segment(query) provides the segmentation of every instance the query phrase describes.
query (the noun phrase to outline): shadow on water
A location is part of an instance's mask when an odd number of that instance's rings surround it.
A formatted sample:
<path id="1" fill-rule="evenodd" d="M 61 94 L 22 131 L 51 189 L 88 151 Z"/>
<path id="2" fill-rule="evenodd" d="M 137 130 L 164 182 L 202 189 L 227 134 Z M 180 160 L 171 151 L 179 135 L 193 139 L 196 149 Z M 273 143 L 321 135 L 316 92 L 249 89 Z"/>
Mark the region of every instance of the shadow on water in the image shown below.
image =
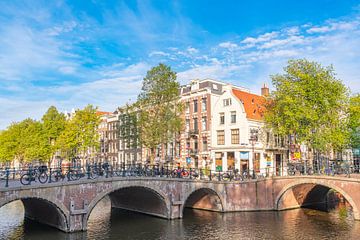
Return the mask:
<path id="1" fill-rule="evenodd" d="M 170 221 L 142 214 L 116 209 L 111 209 L 109 199 L 105 198 L 95 207 L 89 218 L 88 231 L 79 233 L 67 234 L 50 227 L 25 219 L 22 203 L 18 201 L 8 204 L 0 209 L 0 239 L 47 239 L 51 240 L 64 239 L 72 240 L 83 239 L 129 239 L 133 240 L 142 239 L 211 239 L 360 239 L 360 222 L 353 221 L 351 216 L 342 217 L 335 211 L 328 213 L 306 209 L 300 209 L 278 212 L 253 212 L 221 213 L 189 209 L 185 209 L 183 219 Z"/>

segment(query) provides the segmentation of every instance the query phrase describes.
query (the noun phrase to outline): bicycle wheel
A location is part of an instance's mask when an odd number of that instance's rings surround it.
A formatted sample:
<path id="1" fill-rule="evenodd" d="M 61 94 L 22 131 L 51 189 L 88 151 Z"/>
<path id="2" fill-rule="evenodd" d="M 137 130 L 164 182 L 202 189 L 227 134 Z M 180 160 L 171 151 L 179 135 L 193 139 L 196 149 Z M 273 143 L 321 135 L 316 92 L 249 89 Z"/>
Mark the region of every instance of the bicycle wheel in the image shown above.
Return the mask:
<path id="1" fill-rule="evenodd" d="M 73 181 L 81 179 L 80 178 L 80 176 L 78 172 L 73 170 L 68 173 L 68 178 Z"/>
<path id="2" fill-rule="evenodd" d="M 58 182 L 61 178 L 62 175 L 60 171 L 55 171 L 53 172 L 52 172 L 50 177 L 51 179 L 51 181 Z"/>
<path id="3" fill-rule="evenodd" d="M 171 176 L 173 178 L 180 178 L 181 176 L 180 172 L 178 171 L 181 171 L 176 169 L 172 171 Z"/>
<path id="4" fill-rule="evenodd" d="M 46 172 L 43 172 L 39 173 L 39 174 L 38 178 L 39 182 L 43 184 L 47 182 L 48 178 L 48 176 Z"/>
<path id="5" fill-rule="evenodd" d="M 228 173 L 223 173 L 221 177 L 222 180 L 225 181 L 229 181 L 230 179 L 230 174 Z"/>
<path id="6" fill-rule="evenodd" d="M 91 170 L 90 173 L 90 177 L 91 179 L 95 179 L 99 177 L 99 175 L 98 170 L 97 172 L 94 168 L 94 170 Z"/>
<path id="7" fill-rule="evenodd" d="M 29 174 L 23 174 L 20 179 L 21 184 L 24 185 L 30 185 L 31 181 L 31 178 Z"/>
<path id="8" fill-rule="evenodd" d="M 294 169 L 288 169 L 288 175 L 292 176 L 296 175 L 294 174 L 296 173 Z"/>
<path id="9" fill-rule="evenodd" d="M 234 177 L 234 181 L 243 181 L 244 180 L 241 174 L 235 174 Z"/>
<path id="10" fill-rule="evenodd" d="M 186 170 L 182 170 L 181 175 L 182 178 L 188 178 L 190 175 L 188 171 Z"/>
<path id="11" fill-rule="evenodd" d="M 192 178 L 195 179 L 200 179 L 200 173 L 199 175 L 198 171 L 194 170 L 192 171 L 191 172 Z"/>

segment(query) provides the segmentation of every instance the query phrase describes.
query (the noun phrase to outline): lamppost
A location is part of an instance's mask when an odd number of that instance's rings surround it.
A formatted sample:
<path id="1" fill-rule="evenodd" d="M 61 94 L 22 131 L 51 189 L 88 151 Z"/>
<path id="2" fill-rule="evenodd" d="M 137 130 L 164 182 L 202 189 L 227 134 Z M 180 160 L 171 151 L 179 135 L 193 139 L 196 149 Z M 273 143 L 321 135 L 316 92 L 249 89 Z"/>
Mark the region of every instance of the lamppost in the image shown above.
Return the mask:
<path id="1" fill-rule="evenodd" d="M 252 158 L 253 168 L 252 172 L 253 170 L 252 176 L 253 174 L 253 178 L 255 178 L 255 171 L 254 167 L 255 161 L 255 145 L 258 140 L 258 130 L 253 128 L 253 129 L 250 130 L 250 135 L 249 142 L 251 143 L 252 147 Z M 249 165 L 251 164 L 248 164 L 248 174 L 249 172 Z"/>

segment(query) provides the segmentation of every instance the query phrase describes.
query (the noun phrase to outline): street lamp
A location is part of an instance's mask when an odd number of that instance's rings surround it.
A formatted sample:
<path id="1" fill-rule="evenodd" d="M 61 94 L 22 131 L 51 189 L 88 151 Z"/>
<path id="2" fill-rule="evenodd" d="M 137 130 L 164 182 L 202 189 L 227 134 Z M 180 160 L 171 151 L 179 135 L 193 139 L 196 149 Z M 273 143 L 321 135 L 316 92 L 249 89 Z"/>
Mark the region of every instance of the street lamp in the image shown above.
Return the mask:
<path id="1" fill-rule="evenodd" d="M 252 154 L 253 170 L 253 178 L 255 178 L 255 171 L 254 167 L 255 161 L 255 145 L 258 140 L 258 130 L 256 129 L 251 129 L 250 131 L 250 135 L 249 142 L 251 143 L 252 147 Z M 249 165 L 251 164 L 248 164 L 248 174 L 249 172 Z"/>

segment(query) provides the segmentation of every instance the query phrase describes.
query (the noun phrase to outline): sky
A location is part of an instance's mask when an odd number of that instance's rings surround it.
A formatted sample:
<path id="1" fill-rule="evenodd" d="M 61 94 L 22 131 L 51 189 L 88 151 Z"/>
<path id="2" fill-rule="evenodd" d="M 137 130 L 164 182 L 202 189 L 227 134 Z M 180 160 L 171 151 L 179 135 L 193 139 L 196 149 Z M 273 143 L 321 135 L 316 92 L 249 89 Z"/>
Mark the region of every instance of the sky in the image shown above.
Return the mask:
<path id="1" fill-rule="evenodd" d="M 114 1 L 87 0 L 69 1 L 61 0 L 43 1 L 39 0 L 17 1 L 0 0 L 0 129 L 5 129 L 12 121 L 20 121 L 28 117 L 40 119 L 49 106 L 54 105 L 61 111 L 82 108 L 88 104 L 92 104 L 104 111 L 113 111 L 127 102 L 135 100 L 147 71 L 162 62 L 168 65 L 175 71 L 181 84 L 186 84 L 192 79 L 201 79 L 210 78 L 245 87 L 256 93 L 260 93 L 261 86 L 265 83 L 271 86 L 271 75 L 281 73 L 289 59 L 306 58 L 312 61 L 316 61 L 326 66 L 333 65 L 338 78 L 354 93 L 360 92 L 360 1 L 311 0 L 265 1 L 195 0 Z"/>

